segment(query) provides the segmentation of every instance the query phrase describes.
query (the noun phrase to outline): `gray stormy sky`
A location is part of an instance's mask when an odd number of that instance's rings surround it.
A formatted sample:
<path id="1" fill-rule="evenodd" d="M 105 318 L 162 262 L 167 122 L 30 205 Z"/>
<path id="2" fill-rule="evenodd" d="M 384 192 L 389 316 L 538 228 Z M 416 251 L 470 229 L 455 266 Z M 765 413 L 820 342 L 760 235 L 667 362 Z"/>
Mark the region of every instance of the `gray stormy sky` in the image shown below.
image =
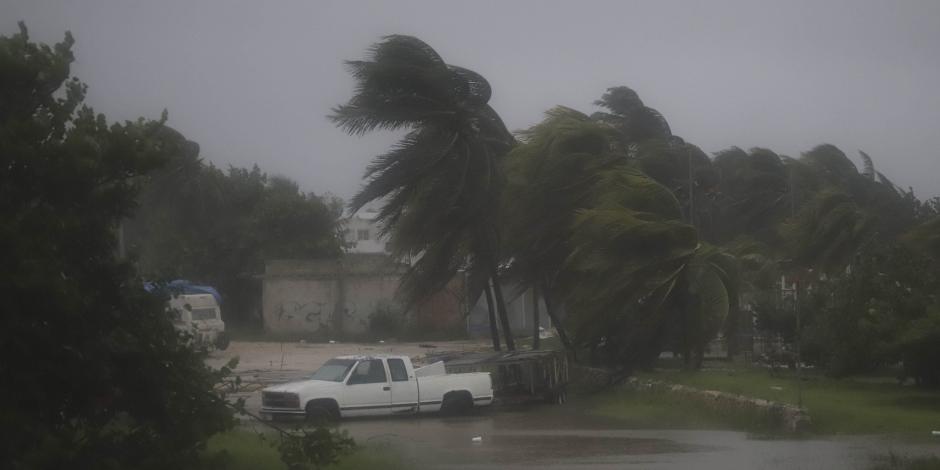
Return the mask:
<path id="1" fill-rule="evenodd" d="M 77 39 L 74 73 L 89 85 L 88 103 L 113 120 L 158 116 L 167 107 L 171 125 L 202 146 L 202 157 L 220 166 L 259 164 L 264 171 L 297 179 L 305 190 L 348 197 L 358 189 L 366 163 L 395 140 L 391 133 L 364 138 L 349 137 L 326 121 L 329 108 L 349 98 L 353 85 L 341 61 L 364 57 L 367 47 L 388 33 L 410 34 L 425 40 L 449 62 L 475 70 L 490 80 L 494 93 L 491 103 L 513 131 L 539 122 L 543 112 L 558 103 L 587 112 L 608 86 L 626 85 L 635 89 L 647 105 L 662 111 L 676 133 L 710 153 L 734 145 L 744 148 L 763 146 L 793 157 L 823 142 L 835 144 L 857 162 L 858 148 L 874 156 L 876 167 L 900 186 L 912 186 L 921 198 L 940 195 L 940 153 L 935 141 L 940 130 L 940 1 L 578 1 L 238 1 L 0 0 L 0 35 L 15 32 L 17 20 L 25 20 L 35 41 L 56 42 L 68 28 Z"/>

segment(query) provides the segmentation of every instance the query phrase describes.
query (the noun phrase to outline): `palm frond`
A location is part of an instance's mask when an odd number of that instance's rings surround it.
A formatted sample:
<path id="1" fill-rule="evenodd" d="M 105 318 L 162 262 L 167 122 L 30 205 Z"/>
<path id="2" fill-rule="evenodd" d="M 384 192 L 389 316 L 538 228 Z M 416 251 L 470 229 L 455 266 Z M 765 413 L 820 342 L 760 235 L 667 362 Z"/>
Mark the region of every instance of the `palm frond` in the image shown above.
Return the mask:
<path id="1" fill-rule="evenodd" d="M 876 174 L 872 158 L 868 154 L 863 151 L 859 150 L 860 157 L 863 161 L 864 167 L 863 171 L 861 174 L 869 180 L 874 181 Z"/>

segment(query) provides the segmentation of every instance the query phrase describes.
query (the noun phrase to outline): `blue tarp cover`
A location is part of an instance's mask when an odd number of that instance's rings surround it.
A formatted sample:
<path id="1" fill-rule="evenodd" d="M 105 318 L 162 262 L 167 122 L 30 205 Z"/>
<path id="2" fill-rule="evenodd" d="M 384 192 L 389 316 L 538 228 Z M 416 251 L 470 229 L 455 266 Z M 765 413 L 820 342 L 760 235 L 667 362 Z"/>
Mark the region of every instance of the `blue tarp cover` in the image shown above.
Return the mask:
<path id="1" fill-rule="evenodd" d="M 171 292 L 178 295 L 193 294 L 211 294 L 220 306 L 222 302 L 221 296 L 215 288 L 208 286 L 197 285 L 185 280 L 174 280 L 162 285 L 154 282 L 144 282 L 144 288 L 149 292 L 153 292 L 161 288 L 165 288 Z"/>

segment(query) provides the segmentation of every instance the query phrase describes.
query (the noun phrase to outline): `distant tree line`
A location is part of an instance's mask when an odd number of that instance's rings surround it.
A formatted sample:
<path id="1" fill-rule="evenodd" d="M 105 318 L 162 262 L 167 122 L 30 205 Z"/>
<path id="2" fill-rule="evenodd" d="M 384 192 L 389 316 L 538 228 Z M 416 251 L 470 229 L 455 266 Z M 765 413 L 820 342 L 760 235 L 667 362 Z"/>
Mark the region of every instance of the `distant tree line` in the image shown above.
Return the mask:
<path id="1" fill-rule="evenodd" d="M 257 165 L 250 169 L 231 167 L 224 171 L 199 158 L 199 146 L 166 125 L 160 129 L 161 137 L 174 143 L 175 149 L 164 166 L 140 178 L 139 209 L 123 223 L 126 252 L 137 261 L 139 272 L 148 279 L 163 280 L 182 278 L 216 287 L 223 296 L 223 319 L 235 326 L 260 328 L 261 324 L 261 277 L 266 259 L 332 257 L 341 253 L 341 240 L 337 231 L 343 208 L 339 200 L 301 191 L 295 182 L 285 177 L 265 175 Z"/>
<path id="2" fill-rule="evenodd" d="M 492 89 L 480 74 L 447 63 L 427 44 L 411 36 L 389 36 L 372 48 L 368 60 L 347 62 L 357 86 L 353 97 L 330 114 L 336 125 L 356 136 L 376 129 L 405 130 L 407 135 L 387 153 L 375 158 L 366 173 L 365 187 L 353 198 L 353 209 L 378 199 L 385 202 L 378 216 L 397 254 L 417 259 L 403 281 L 403 292 L 414 301 L 435 291 L 460 270 L 469 274 L 472 298 L 487 298 L 494 349 L 502 348 L 496 324 L 500 323 L 506 348 L 514 349 L 500 279 L 510 279 L 540 292 L 561 338 L 572 354 L 587 354 L 591 361 L 629 371 L 650 365 L 663 349 L 680 353 L 688 367 L 700 367 L 707 343 L 720 332 L 727 338 L 730 355 L 739 352 L 739 329 L 751 327 L 743 307 L 756 311 L 760 330 L 792 340 L 799 333 L 807 343 L 807 358 L 838 376 L 901 362 L 919 382 L 937 384 L 938 376 L 921 366 L 940 360 L 938 283 L 933 268 L 938 259 L 938 200 L 921 201 L 876 170 L 873 158 L 860 151 L 861 172 L 840 149 L 825 143 L 794 159 L 763 148 L 722 150 L 711 157 L 673 133 L 665 118 L 626 87 L 611 88 L 595 103 L 603 110 L 589 115 L 563 106 L 547 111 L 545 121 L 512 135 L 488 103 Z M 806 326 L 797 334 L 793 308 L 780 298 L 780 279 L 799 284 Z"/>

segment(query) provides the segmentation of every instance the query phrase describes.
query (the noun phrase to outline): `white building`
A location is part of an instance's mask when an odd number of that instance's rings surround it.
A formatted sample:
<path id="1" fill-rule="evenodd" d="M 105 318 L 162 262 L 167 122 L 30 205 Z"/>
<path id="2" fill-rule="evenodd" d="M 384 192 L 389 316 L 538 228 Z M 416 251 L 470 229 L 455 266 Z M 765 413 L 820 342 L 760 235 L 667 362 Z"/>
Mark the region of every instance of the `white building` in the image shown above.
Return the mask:
<path id="1" fill-rule="evenodd" d="M 375 219 L 378 214 L 378 207 L 371 205 L 363 208 L 351 215 L 347 216 L 343 222 L 343 232 L 347 253 L 373 253 L 388 254 L 387 237 L 380 236 L 380 228 Z"/>

